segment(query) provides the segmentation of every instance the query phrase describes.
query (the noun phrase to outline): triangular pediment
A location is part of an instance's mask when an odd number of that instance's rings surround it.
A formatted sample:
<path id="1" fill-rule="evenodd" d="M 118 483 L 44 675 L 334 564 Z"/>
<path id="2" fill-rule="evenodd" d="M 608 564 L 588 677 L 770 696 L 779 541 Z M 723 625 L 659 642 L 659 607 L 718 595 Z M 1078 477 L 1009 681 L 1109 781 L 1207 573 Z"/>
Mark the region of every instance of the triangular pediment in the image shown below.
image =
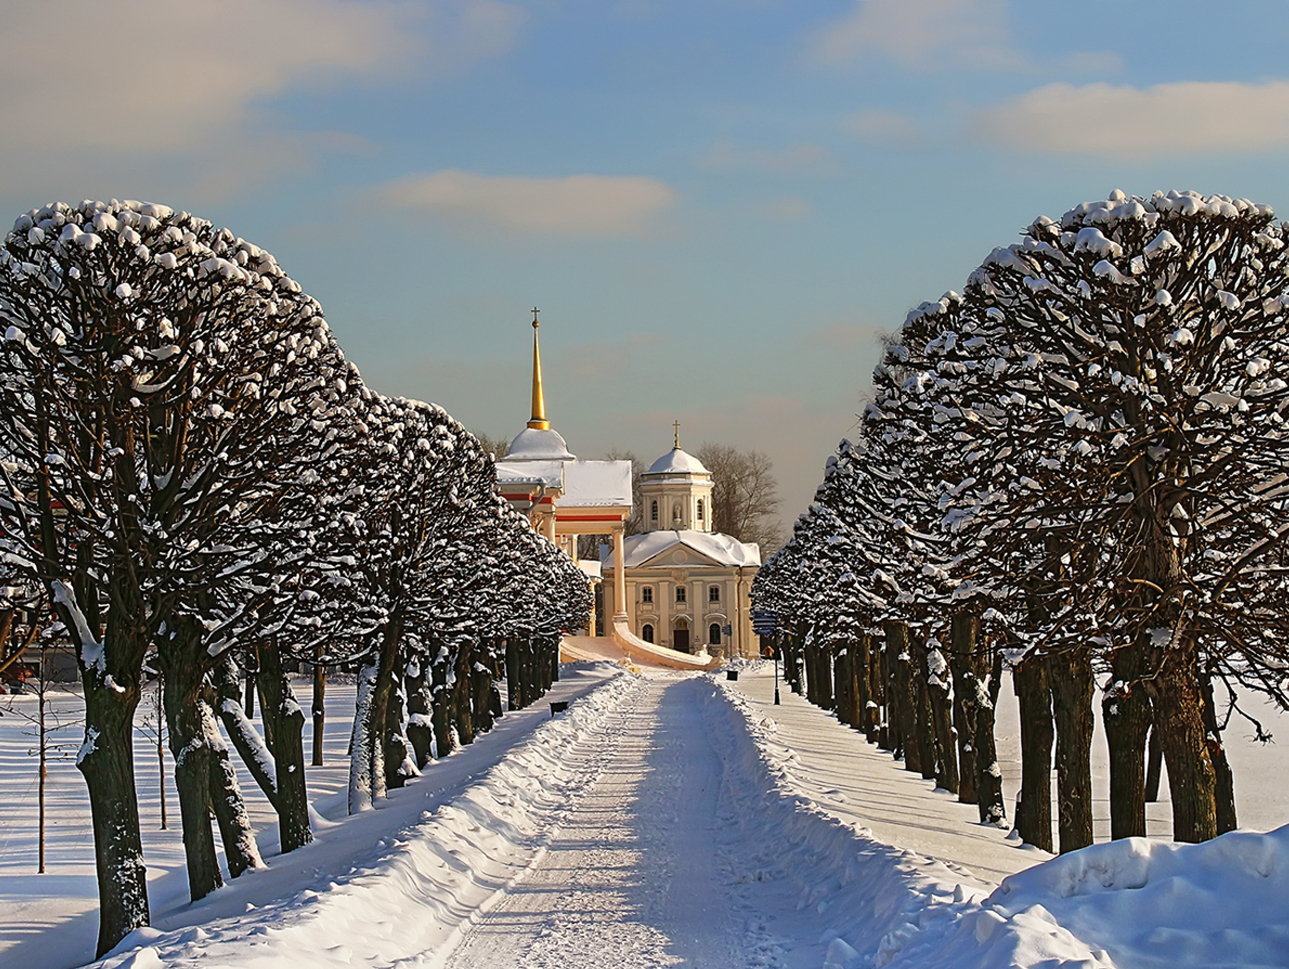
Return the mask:
<path id="1" fill-rule="evenodd" d="M 642 568 L 699 567 L 707 567 L 718 566 L 720 563 L 680 543 L 676 543 L 637 566 Z"/>

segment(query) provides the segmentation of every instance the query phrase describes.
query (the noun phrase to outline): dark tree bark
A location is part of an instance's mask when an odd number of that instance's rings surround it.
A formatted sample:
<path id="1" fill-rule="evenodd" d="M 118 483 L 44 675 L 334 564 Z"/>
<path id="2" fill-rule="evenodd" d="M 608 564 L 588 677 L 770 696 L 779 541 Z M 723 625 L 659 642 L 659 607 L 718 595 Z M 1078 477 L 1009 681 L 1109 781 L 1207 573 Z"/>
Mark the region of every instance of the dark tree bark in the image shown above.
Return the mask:
<path id="1" fill-rule="evenodd" d="M 873 648 L 872 639 L 868 633 L 859 635 L 857 642 L 857 662 L 858 668 L 857 683 L 860 720 L 860 727 L 869 743 L 877 743 L 879 738 L 880 718 L 878 685 L 879 680 L 876 674 L 876 652 Z"/>
<path id="2" fill-rule="evenodd" d="M 1084 650 L 1070 650 L 1052 655 L 1048 660 L 1056 731 L 1056 750 L 1059 851 L 1065 853 L 1093 844 L 1090 753 L 1093 733 L 1092 703 L 1094 684 L 1090 655 Z"/>
<path id="3" fill-rule="evenodd" d="M 895 683 L 894 690 L 897 697 L 900 735 L 904 757 L 903 766 L 905 771 L 923 773 L 922 747 L 919 741 L 918 720 L 920 714 L 916 701 L 916 691 L 913 680 L 914 674 L 908 639 L 908 626 L 901 622 L 889 621 L 885 623 L 887 641 L 893 667 Z"/>
<path id="4" fill-rule="evenodd" d="M 976 655 L 979 623 L 975 616 L 960 613 L 952 618 L 949 661 L 953 682 L 953 711 L 957 737 L 960 772 L 958 798 L 961 803 L 977 803 L 977 753 L 975 735 L 979 714 L 978 706 L 981 686 L 977 671 L 980 664 Z"/>
<path id="5" fill-rule="evenodd" d="M 1154 724 L 1154 714 L 1152 705 L 1152 726 L 1149 734 L 1147 767 L 1145 783 L 1145 799 L 1147 803 L 1156 803 L 1158 799 L 1163 763 L 1162 748 L 1159 731 Z"/>
<path id="6" fill-rule="evenodd" d="M 890 637 L 884 629 L 880 658 L 883 694 L 885 698 L 885 719 L 881 728 L 882 736 L 880 746 L 889 751 L 897 758 L 903 758 L 903 739 L 901 728 L 903 717 L 900 707 L 901 701 L 895 652 Z"/>
<path id="7" fill-rule="evenodd" d="M 407 677 L 405 681 L 409 718 L 407 729 L 407 735 L 412 746 L 417 768 L 423 770 L 431 761 L 431 747 L 433 739 L 432 726 L 432 699 L 430 679 L 428 673 L 430 657 L 425 655 L 418 664 L 415 675 Z"/>
<path id="8" fill-rule="evenodd" d="M 304 715 L 293 694 L 288 677 L 283 667 L 278 643 L 271 641 L 260 644 L 260 671 L 257 680 L 262 716 L 275 766 L 277 798 L 274 803 L 277 812 L 281 853 L 287 853 L 313 841 L 309 818 L 304 758 L 303 733 Z"/>
<path id="9" fill-rule="evenodd" d="M 1050 684 L 1046 657 L 1039 653 L 1032 653 L 1024 658 L 1013 670 L 1013 685 L 1019 700 L 1022 772 L 1021 788 L 1016 818 L 1016 829 L 1024 842 L 1049 852 L 1053 851 L 1051 800 L 1052 751 L 1055 735 Z"/>
<path id="10" fill-rule="evenodd" d="M 910 631 L 909 636 L 910 673 L 917 744 L 919 749 L 919 762 L 923 779 L 932 780 L 938 777 L 938 764 L 933 722 L 933 711 L 928 686 L 927 649 L 923 633 Z"/>
<path id="11" fill-rule="evenodd" d="M 1215 807 L 1218 835 L 1234 830 L 1238 827 L 1232 769 L 1226 756 L 1217 717 L 1213 685 L 1211 674 L 1206 672 L 1199 678 L 1204 705 L 1203 710 L 1204 722 L 1207 729 L 1206 742 L 1215 773 Z"/>
<path id="12" fill-rule="evenodd" d="M 325 699 L 327 680 L 327 667 L 318 661 L 316 656 L 313 668 L 313 687 L 311 703 L 311 711 L 313 728 L 312 747 L 312 766 L 324 767 L 324 738 L 326 714 Z"/>
<path id="13" fill-rule="evenodd" d="M 201 672 L 188 663 L 175 661 L 174 650 L 163 645 L 159 652 L 163 673 L 163 698 L 171 751 L 174 759 L 175 784 L 180 810 L 186 869 L 191 900 L 197 901 L 224 884 L 218 865 L 210 816 L 212 805 L 211 779 L 212 775 L 211 749 L 202 715 L 201 689 L 203 684 Z"/>
<path id="14" fill-rule="evenodd" d="M 477 733 L 489 732 L 493 726 L 493 719 L 490 706 L 493 675 L 487 664 L 483 659 L 485 652 L 484 644 L 481 644 L 471 674 L 472 720 Z"/>
<path id="15" fill-rule="evenodd" d="M 982 823 L 1001 825 L 1006 821 L 1006 811 L 1003 798 L 1001 769 L 998 761 L 994 734 L 996 707 L 1001 677 L 1001 654 L 995 655 L 987 687 L 981 680 L 986 669 L 986 658 L 978 649 L 976 663 L 978 697 L 974 738 L 976 749 L 976 780 L 978 813 Z"/>
<path id="16" fill-rule="evenodd" d="M 200 702 L 202 723 L 209 742 L 210 754 L 208 761 L 210 772 L 209 782 L 210 808 L 215 817 L 220 832 L 230 876 L 237 879 L 245 870 L 264 867 L 234 767 L 229 756 L 227 748 L 219 736 L 213 713 L 204 696 Z"/>
<path id="17" fill-rule="evenodd" d="M 1144 649 L 1149 643 L 1133 643 L 1115 652 L 1111 658 L 1112 678 L 1102 700 L 1103 724 L 1108 744 L 1111 829 L 1111 839 L 1146 836 L 1145 795 L 1145 749 L 1151 722 L 1151 704 L 1141 679 L 1146 671 Z"/>
<path id="18" fill-rule="evenodd" d="M 149 909 L 137 805 L 132 746 L 134 713 L 141 693 L 137 682 L 114 674 L 114 683 L 125 688 L 121 694 L 104 685 L 95 670 L 81 673 L 85 689 L 85 724 L 86 742 L 77 763 L 89 789 L 99 900 L 99 929 L 96 954 L 101 957 L 135 929 L 149 923 Z"/>
<path id="19" fill-rule="evenodd" d="M 454 748 L 451 718 L 451 697 L 448 685 L 449 657 L 436 657 L 431 667 L 432 687 L 431 695 L 432 709 L 431 720 L 435 743 L 435 756 L 439 759 L 446 757 Z M 510 685 L 510 710 L 518 709 L 519 679 L 517 643 L 512 640 L 506 649 L 509 658 L 514 650 L 513 662 L 508 658 L 507 668 Z"/>
<path id="20" fill-rule="evenodd" d="M 457 652 L 455 668 L 455 679 L 452 690 L 452 701 L 453 721 L 456 727 L 459 740 L 464 746 L 472 743 L 475 736 L 473 716 L 473 706 L 471 694 L 474 648 L 472 643 L 463 643 Z"/>
<path id="21" fill-rule="evenodd" d="M 1186 636 L 1183 642 L 1157 650 L 1156 673 L 1153 679 L 1147 681 L 1168 775 L 1173 812 L 1174 841 L 1196 843 L 1211 839 L 1218 834 L 1215 796 L 1216 773 L 1205 737 L 1203 718 L 1203 701 L 1196 673 L 1196 651 L 1193 642 Z"/>
<path id="22" fill-rule="evenodd" d="M 243 711 L 241 683 L 237 666 L 230 652 L 226 651 L 216 664 L 211 676 L 211 682 L 215 692 L 214 708 L 234 748 L 270 804 L 277 810 L 276 766 L 272 754 L 264 740 Z"/>
<path id="23" fill-rule="evenodd" d="M 509 710 L 514 711 L 521 708 L 521 696 L 519 662 L 519 651 L 518 640 L 511 638 L 505 641 L 505 668 L 507 680 L 507 706 Z"/>
<path id="24" fill-rule="evenodd" d="M 950 674 L 942 653 L 937 653 L 939 669 L 934 671 L 928 665 L 927 693 L 929 698 L 935 748 L 936 778 L 937 787 L 954 794 L 958 792 L 960 782 L 955 737 L 953 728 L 950 694 Z"/>

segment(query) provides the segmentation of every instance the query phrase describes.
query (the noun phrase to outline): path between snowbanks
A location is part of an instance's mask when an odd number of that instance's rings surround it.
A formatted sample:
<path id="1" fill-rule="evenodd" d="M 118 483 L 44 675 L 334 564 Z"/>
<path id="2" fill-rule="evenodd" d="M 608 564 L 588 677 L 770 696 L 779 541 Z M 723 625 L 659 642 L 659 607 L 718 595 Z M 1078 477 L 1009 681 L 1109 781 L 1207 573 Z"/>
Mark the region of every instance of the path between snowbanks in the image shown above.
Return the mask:
<path id="1" fill-rule="evenodd" d="M 1289 827 L 1267 835 L 1239 832 L 1197 847 L 1133 840 L 1091 847 L 1006 877 L 998 888 L 969 872 L 883 841 L 871 829 L 842 818 L 809 791 L 823 782 L 779 742 L 779 725 L 760 715 L 732 683 L 707 677 L 710 688 L 692 691 L 719 761 L 721 814 L 731 830 L 721 841 L 734 863 L 721 866 L 724 883 L 713 886 L 711 905 L 721 908 L 730 897 L 750 898 L 760 882 L 797 901 L 782 907 L 780 921 L 748 926 L 745 961 L 768 966 L 856 969 L 861 966 L 990 969 L 1005 967 L 1108 969 L 1289 966 Z M 495 764 L 398 826 L 388 809 L 345 822 L 350 847 L 363 831 L 381 839 L 341 874 L 332 868 L 268 903 L 176 931 L 142 930 L 103 965 L 120 969 L 166 967 L 438 966 L 464 936 L 542 861 L 552 832 L 557 832 L 606 765 L 568 755 L 575 746 L 609 729 L 623 702 L 646 687 L 640 680 L 623 674 L 583 696 L 571 709 L 506 747 Z M 416 785 L 403 795 L 404 804 L 416 807 Z M 239 897 L 221 893 L 225 909 Z"/>

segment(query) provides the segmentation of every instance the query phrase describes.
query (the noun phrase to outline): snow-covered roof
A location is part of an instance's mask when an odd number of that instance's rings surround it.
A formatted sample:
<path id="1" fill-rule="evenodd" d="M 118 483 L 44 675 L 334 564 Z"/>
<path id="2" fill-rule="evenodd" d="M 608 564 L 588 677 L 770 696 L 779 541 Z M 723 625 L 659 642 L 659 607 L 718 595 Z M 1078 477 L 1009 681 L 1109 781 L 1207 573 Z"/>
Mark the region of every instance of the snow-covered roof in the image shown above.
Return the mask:
<path id="1" fill-rule="evenodd" d="M 565 463 L 557 460 L 545 461 L 530 460 L 512 462 L 508 459 L 495 465 L 498 484 L 503 486 L 507 485 L 535 483 L 547 488 L 563 488 Z"/>
<path id="2" fill-rule="evenodd" d="M 709 470 L 696 458 L 677 446 L 655 461 L 644 474 L 649 475 L 672 474 L 699 474 L 710 475 Z"/>
<path id="3" fill-rule="evenodd" d="M 743 543 L 727 535 L 689 530 L 659 530 L 629 537 L 624 542 L 624 558 L 627 569 L 644 566 L 671 548 L 682 545 L 718 565 L 730 567 L 747 566 L 759 567 L 761 562 L 759 545 L 752 543 Z M 601 547 L 601 563 L 606 568 L 613 568 L 613 547 L 606 545 Z"/>
<path id="4" fill-rule="evenodd" d="M 630 461 L 571 461 L 564 464 L 564 494 L 555 501 L 557 508 L 632 505 L 632 466 Z"/>
<path id="5" fill-rule="evenodd" d="M 576 459 L 574 455 L 568 451 L 566 443 L 562 436 L 553 429 L 538 429 L 526 427 L 513 440 L 506 458 L 506 462 L 549 461 L 571 461 Z"/>

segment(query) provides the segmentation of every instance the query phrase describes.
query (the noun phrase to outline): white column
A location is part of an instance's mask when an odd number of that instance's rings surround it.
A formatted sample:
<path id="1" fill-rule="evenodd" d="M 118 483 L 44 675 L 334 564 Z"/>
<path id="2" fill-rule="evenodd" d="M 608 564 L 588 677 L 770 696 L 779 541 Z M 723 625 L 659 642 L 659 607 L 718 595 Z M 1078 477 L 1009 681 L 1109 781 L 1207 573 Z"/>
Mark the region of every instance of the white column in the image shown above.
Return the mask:
<path id="1" fill-rule="evenodd" d="M 613 527 L 614 561 L 614 591 L 616 611 L 614 618 L 624 620 L 628 619 L 627 610 L 625 570 L 624 537 L 624 525 L 618 524 Z"/>

